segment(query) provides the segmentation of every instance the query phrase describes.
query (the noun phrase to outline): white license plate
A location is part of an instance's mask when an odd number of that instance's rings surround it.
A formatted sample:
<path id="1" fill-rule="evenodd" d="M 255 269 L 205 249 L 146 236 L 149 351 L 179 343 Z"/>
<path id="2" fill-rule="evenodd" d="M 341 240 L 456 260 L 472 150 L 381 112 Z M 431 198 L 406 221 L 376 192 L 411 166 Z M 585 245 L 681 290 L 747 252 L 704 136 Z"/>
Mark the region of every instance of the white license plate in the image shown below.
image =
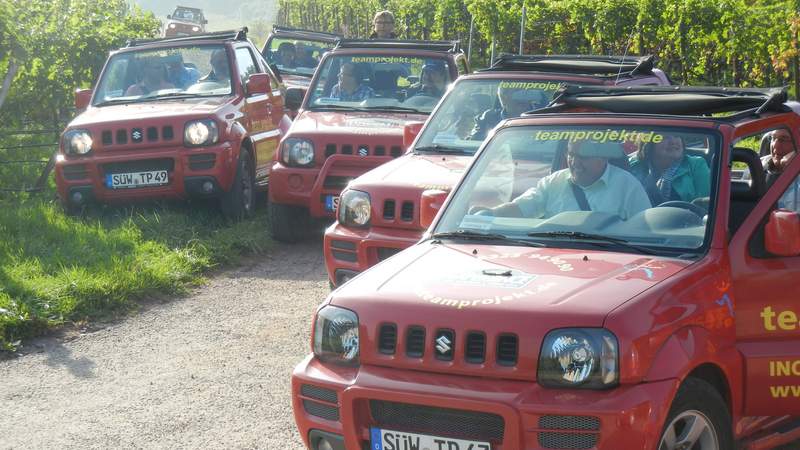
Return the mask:
<path id="1" fill-rule="evenodd" d="M 338 207 L 339 201 L 339 196 L 333 195 L 326 195 L 325 198 L 325 210 L 328 212 L 335 212 L 337 207 Z"/>
<path id="2" fill-rule="evenodd" d="M 154 171 L 128 173 L 106 174 L 106 186 L 111 189 L 145 187 L 146 186 L 156 186 L 168 184 L 168 171 L 164 170 Z"/>
<path id="3" fill-rule="evenodd" d="M 371 450 L 491 450 L 491 445 L 487 442 L 473 441 L 456 439 L 412 433 L 402 432 L 376 428 L 371 428 Z"/>

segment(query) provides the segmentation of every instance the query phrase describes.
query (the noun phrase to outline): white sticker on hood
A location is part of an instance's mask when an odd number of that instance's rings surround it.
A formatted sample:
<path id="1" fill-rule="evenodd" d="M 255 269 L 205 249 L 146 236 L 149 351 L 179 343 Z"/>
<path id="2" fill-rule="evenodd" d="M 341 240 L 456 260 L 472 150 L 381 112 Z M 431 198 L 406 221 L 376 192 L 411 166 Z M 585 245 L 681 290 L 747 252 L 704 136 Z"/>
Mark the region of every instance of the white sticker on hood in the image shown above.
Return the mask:
<path id="1" fill-rule="evenodd" d="M 487 275 L 484 271 L 451 273 L 444 275 L 441 279 L 442 282 L 454 285 L 461 285 L 478 286 L 490 288 L 521 289 L 528 285 L 531 281 L 535 279 L 536 275 L 521 272 L 508 270 L 509 275 Z"/>

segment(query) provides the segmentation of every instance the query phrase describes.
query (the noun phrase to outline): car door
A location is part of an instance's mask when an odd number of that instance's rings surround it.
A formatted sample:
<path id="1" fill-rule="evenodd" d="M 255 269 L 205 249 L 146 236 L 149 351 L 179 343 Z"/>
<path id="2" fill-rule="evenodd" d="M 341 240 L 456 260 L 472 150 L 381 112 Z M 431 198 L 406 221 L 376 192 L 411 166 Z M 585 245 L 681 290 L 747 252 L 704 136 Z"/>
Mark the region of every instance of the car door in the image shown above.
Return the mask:
<path id="1" fill-rule="evenodd" d="M 254 151 L 256 184 L 262 186 L 266 184 L 274 153 L 277 149 L 281 134 L 278 125 L 283 115 L 282 100 L 279 89 L 277 92 L 277 99 L 274 93 L 274 81 L 271 76 L 270 92 L 264 93 L 246 94 L 244 108 L 246 112 L 245 125 L 247 127 Z M 264 73 L 249 45 L 236 47 L 236 59 L 238 72 L 244 86 L 250 75 L 256 73 Z M 279 107 L 274 106 L 277 101 Z"/>
<path id="2" fill-rule="evenodd" d="M 744 415 L 764 415 L 775 416 L 800 414 L 800 296 L 798 292 L 800 276 L 800 253 L 790 256 L 776 256 L 765 249 L 765 225 L 772 211 L 781 208 L 800 214 L 798 187 L 800 183 L 800 158 L 794 158 L 767 190 L 734 232 L 729 246 L 732 275 L 731 295 L 722 298 L 735 312 L 737 346 L 744 359 L 743 385 L 744 389 Z M 737 145 L 747 143 L 756 152 L 757 143 L 764 134 L 776 129 L 783 129 L 790 132 L 795 150 L 800 140 L 797 130 L 800 125 L 795 114 L 782 114 L 782 121 L 765 121 L 760 129 L 743 137 Z M 735 220 L 736 208 L 731 198 L 731 220 Z M 732 184 L 749 181 L 733 180 Z"/>

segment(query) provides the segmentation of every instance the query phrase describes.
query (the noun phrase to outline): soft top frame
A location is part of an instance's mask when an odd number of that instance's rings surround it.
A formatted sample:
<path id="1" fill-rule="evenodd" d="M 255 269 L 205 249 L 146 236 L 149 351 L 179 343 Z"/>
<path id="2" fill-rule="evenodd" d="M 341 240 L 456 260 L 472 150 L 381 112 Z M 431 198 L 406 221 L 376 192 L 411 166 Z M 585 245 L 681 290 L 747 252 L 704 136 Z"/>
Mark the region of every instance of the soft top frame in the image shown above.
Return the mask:
<path id="1" fill-rule="evenodd" d="M 136 47 L 154 44 L 202 40 L 207 41 L 246 41 L 248 29 L 246 26 L 238 30 L 230 30 L 207 33 L 185 36 L 148 39 L 132 39 L 127 41 L 126 47 Z"/>
<path id="2" fill-rule="evenodd" d="M 388 39 L 384 40 L 378 39 L 340 39 L 335 48 L 360 48 L 391 49 L 404 50 L 408 49 L 415 50 L 427 50 L 439 52 L 453 53 L 457 53 L 461 52 L 460 41 L 428 40 L 410 40 Z"/>
<path id="3" fill-rule="evenodd" d="M 494 61 L 490 67 L 481 71 L 524 71 L 547 72 L 569 73 L 607 77 L 642 75 L 648 75 L 653 74 L 654 64 L 654 55 L 640 56 L 613 56 L 591 55 L 526 55 L 502 54 Z"/>
<path id="4" fill-rule="evenodd" d="M 294 35 L 298 38 L 307 38 L 310 40 L 314 40 L 334 43 L 344 38 L 339 34 L 304 29 L 275 25 L 273 25 L 273 33 L 289 33 Z"/>

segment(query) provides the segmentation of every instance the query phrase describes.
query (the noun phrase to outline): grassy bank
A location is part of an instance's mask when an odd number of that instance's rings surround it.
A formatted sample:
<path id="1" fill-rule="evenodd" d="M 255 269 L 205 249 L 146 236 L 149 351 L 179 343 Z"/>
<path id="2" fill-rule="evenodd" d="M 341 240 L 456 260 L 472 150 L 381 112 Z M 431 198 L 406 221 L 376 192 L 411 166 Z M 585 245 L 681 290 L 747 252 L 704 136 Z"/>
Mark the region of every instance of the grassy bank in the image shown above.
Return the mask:
<path id="1" fill-rule="evenodd" d="M 202 274 L 217 266 L 234 263 L 243 255 L 263 253 L 269 246 L 263 209 L 254 219 L 235 224 L 225 222 L 214 207 L 193 205 L 147 206 L 96 210 L 80 218 L 64 216 L 57 204 L 41 200 L 0 202 L 0 350 L 13 350 L 20 341 L 62 324 L 116 316 L 134 310 L 137 300 L 157 295 L 179 293 L 202 280 Z"/>

